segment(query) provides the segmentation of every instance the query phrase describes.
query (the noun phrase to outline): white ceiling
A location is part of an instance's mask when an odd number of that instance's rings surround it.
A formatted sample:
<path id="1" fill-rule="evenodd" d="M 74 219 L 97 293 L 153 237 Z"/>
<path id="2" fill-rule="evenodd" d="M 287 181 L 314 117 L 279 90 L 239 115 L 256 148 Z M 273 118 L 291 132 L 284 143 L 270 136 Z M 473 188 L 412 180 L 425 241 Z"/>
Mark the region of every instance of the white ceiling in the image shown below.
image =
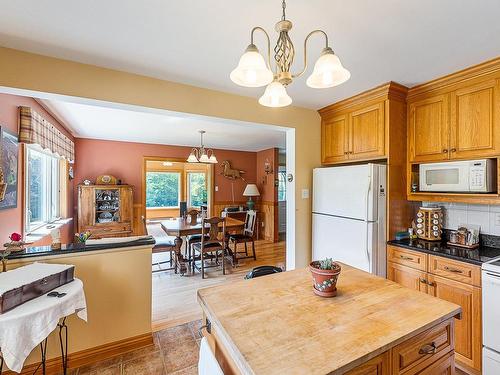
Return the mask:
<path id="1" fill-rule="evenodd" d="M 249 31 L 255 25 L 263 26 L 276 37 L 273 27 L 281 14 L 281 1 L 255 0 L 166 1 L 100 0 L 71 1 L 63 0 L 0 0 L 0 45 L 195 85 L 258 98 L 262 90 L 236 87 L 229 79 L 229 75 L 249 41 Z M 310 89 L 305 84 L 305 76 L 290 85 L 289 92 L 296 105 L 317 108 L 391 80 L 411 86 L 500 55 L 499 0 L 288 0 L 288 18 L 294 22 L 292 35 L 298 53 L 294 71 L 299 70 L 302 62 L 303 39 L 312 29 L 321 28 L 328 32 L 332 46 L 352 74 L 351 80 L 340 87 L 323 90 Z M 315 36 L 309 48 L 312 59 L 317 57 L 323 42 Z M 265 46 L 263 37 L 259 36 L 256 41 L 263 52 Z"/>
<path id="2" fill-rule="evenodd" d="M 187 146 L 193 147 L 200 145 L 200 135 L 197 130 L 205 130 L 204 142 L 207 147 L 213 148 L 246 151 L 258 151 L 274 147 L 285 148 L 285 132 L 277 127 L 190 115 L 170 113 L 153 113 L 68 102 L 44 99 L 39 102 L 67 126 L 75 137 L 146 143 Z"/>

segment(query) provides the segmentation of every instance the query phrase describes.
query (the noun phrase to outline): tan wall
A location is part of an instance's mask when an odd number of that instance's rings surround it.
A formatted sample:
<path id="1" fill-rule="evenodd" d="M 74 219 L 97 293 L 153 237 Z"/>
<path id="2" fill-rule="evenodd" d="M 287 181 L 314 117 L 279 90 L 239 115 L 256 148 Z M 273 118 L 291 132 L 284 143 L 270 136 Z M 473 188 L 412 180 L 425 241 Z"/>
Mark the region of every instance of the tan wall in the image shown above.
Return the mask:
<path id="1" fill-rule="evenodd" d="M 34 261 L 49 263 L 68 264 L 75 265 L 75 276 L 83 281 L 88 309 L 88 319 L 87 323 L 73 315 L 67 321 L 69 336 L 69 353 L 73 353 L 129 338 L 151 333 L 152 280 L 151 275 L 151 246 L 148 247 L 121 249 L 64 255 L 47 258 L 29 258 L 22 261 L 9 261 L 8 266 L 9 270 Z M 48 359 L 60 356 L 59 341 L 56 331 L 49 336 L 48 349 Z M 37 348 L 29 357 L 25 364 L 29 364 L 40 360 L 40 354 Z"/>
<path id="2" fill-rule="evenodd" d="M 296 129 L 296 168 L 295 175 L 296 191 L 312 188 L 312 169 L 320 165 L 320 117 L 316 111 L 292 106 L 280 109 L 268 108 L 259 105 L 256 97 L 245 97 L 147 77 L 49 57 L 6 48 L 0 48 L 0 86 L 11 87 L 141 106 L 257 123 L 277 125 Z M 296 194 L 296 267 L 305 266 L 310 258 L 311 252 L 311 199 L 301 199 L 300 194 Z"/>

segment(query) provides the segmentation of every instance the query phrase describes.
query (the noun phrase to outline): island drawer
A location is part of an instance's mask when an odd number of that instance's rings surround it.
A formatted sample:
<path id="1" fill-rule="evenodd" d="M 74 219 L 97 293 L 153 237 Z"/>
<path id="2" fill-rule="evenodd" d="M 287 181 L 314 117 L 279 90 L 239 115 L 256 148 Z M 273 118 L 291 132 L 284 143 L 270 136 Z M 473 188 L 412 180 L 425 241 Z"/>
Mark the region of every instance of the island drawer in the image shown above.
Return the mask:
<path id="1" fill-rule="evenodd" d="M 417 374 L 424 369 L 454 349 L 454 344 L 452 331 L 453 329 L 453 319 L 450 319 L 400 344 L 392 349 L 392 354 L 393 374 L 401 374 L 410 375 Z"/>
<path id="2" fill-rule="evenodd" d="M 438 276 L 480 287 L 481 285 L 481 271 L 479 266 L 477 266 L 463 262 L 453 260 L 446 258 L 430 255 L 429 258 L 429 268 L 428 272 Z"/>
<path id="3" fill-rule="evenodd" d="M 426 271 L 427 267 L 427 254 L 414 251 L 399 247 L 388 245 L 387 250 L 387 260 L 392 262 L 410 267 L 422 271 Z"/>

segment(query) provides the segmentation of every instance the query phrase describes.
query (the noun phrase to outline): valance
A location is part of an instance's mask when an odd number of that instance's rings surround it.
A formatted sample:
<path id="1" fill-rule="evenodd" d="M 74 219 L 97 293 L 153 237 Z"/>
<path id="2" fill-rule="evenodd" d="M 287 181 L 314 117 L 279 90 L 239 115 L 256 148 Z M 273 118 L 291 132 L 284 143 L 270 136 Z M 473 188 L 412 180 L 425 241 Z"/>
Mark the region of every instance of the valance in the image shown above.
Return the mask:
<path id="1" fill-rule="evenodd" d="M 38 113 L 29 107 L 20 106 L 20 119 L 19 142 L 30 144 L 39 144 L 43 149 L 47 149 L 71 162 L 74 161 L 74 142 L 65 135 L 51 123 L 46 120 Z"/>

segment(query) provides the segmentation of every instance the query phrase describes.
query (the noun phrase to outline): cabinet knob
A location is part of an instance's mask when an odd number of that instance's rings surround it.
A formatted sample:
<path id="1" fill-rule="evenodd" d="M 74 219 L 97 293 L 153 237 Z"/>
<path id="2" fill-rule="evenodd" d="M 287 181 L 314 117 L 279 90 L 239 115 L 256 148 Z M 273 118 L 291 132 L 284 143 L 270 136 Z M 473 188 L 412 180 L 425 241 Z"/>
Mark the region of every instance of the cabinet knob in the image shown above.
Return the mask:
<path id="1" fill-rule="evenodd" d="M 422 283 L 427 284 L 427 280 L 426 280 L 422 278 L 419 279 L 420 283 Z"/>
<path id="2" fill-rule="evenodd" d="M 435 287 L 436 286 L 435 282 L 427 282 L 428 285 L 432 287 Z"/>
<path id="3" fill-rule="evenodd" d="M 344 154 L 347 155 L 350 153 L 347 151 L 345 151 Z"/>
<path id="4" fill-rule="evenodd" d="M 447 149 L 443 149 L 442 153 L 443 152 L 444 153 L 448 153 L 448 150 Z"/>
<path id="5" fill-rule="evenodd" d="M 427 344 L 421 347 L 419 351 L 419 354 L 423 355 L 426 354 L 434 354 L 436 351 L 436 346 L 435 342 L 430 343 L 432 344 Z"/>
<path id="6" fill-rule="evenodd" d="M 457 150 L 456 148 L 453 148 L 449 151 L 454 152 L 458 151 Z"/>

